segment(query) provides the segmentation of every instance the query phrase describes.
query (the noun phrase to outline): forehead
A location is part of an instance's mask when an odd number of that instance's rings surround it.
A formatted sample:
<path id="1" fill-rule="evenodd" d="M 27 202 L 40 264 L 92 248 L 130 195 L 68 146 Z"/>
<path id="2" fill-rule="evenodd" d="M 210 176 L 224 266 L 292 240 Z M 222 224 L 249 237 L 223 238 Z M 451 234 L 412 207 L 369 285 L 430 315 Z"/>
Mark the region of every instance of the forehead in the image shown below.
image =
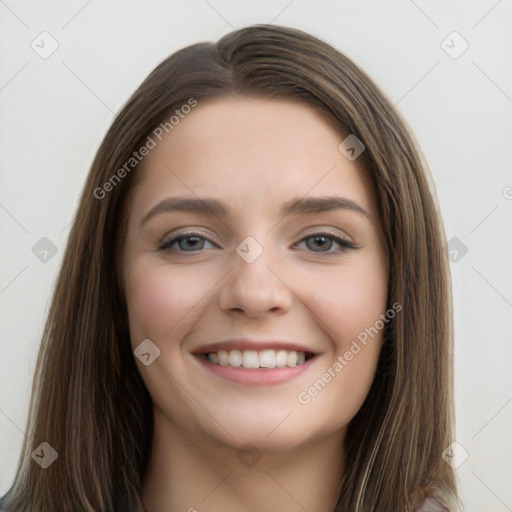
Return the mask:
<path id="1" fill-rule="evenodd" d="M 361 161 L 349 161 L 337 148 L 347 134 L 334 129 L 313 107 L 303 103 L 252 98 L 227 98 L 198 104 L 188 115 L 184 116 L 162 140 L 155 140 L 156 145 L 143 162 L 141 181 L 135 194 L 137 203 L 150 204 L 171 195 L 216 196 L 231 203 L 260 204 L 283 203 L 290 197 L 339 193 L 357 201 L 368 210 L 372 211 L 372 198 L 368 177 Z"/>

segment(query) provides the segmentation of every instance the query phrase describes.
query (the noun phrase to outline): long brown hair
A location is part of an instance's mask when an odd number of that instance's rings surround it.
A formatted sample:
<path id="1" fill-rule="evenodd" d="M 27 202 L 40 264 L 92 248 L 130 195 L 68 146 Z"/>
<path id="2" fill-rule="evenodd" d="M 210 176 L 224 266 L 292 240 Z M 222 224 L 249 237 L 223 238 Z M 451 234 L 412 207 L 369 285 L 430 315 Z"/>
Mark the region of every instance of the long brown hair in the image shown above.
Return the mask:
<path id="1" fill-rule="evenodd" d="M 346 469 L 337 508 L 339 512 L 412 511 L 421 495 L 432 491 L 455 508 L 457 503 L 454 471 L 441 456 L 453 439 L 451 284 L 443 228 L 433 190 L 429 190 L 429 172 L 404 121 L 370 78 L 347 57 L 322 40 L 296 29 L 267 25 L 256 25 L 231 32 L 216 43 L 199 43 L 176 52 L 155 68 L 117 115 L 101 145 L 90 170 L 73 223 L 42 340 L 34 381 L 25 440 L 13 485 L 0 502 L 6 511 L 25 512 L 85 511 L 92 512 L 121 510 L 119 497 L 123 497 L 123 510 L 142 509 L 139 494 L 151 447 L 153 425 L 152 400 L 137 370 L 130 344 L 126 306 L 120 276 L 119 255 L 122 251 L 131 196 L 141 169 L 126 167 L 126 163 L 160 124 L 186 103 L 240 95 L 302 102 L 313 106 L 343 133 L 355 134 L 366 146 L 362 157 L 373 187 L 390 258 L 388 302 L 401 304 L 404 310 L 389 323 L 374 382 L 364 403 L 349 425 L 346 437 Z M 59 454 L 57 460 L 44 470 L 32 460 L 31 453 L 45 441 Z"/>

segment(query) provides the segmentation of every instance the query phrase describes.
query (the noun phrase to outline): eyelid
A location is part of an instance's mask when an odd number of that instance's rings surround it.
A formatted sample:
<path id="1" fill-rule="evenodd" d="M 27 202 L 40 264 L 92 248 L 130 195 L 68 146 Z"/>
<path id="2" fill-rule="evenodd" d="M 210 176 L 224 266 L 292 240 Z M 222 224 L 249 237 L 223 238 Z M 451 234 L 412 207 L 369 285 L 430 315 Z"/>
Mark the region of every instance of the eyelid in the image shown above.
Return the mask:
<path id="1" fill-rule="evenodd" d="M 317 226 L 311 227 L 313 228 L 308 228 L 305 235 L 302 235 L 302 239 L 312 236 L 317 235 L 327 235 L 333 237 L 340 238 L 349 243 L 353 245 L 357 245 L 351 239 L 351 237 L 343 231 L 341 230 L 338 231 L 333 228 L 329 227 Z"/>
<path id="2" fill-rule="evenodd" d="M 338 246 L 338 251 L 308 251 L 314 254 L 319 254 L 332 255 L 334 256 L 342 254 L 351 249 L 357 249 L 360 247 L 358 245 L 351 241 L 346 237 L 333 232 L 328 230 L 321 230 L 315 231 L 305 235 L 295 244 L 293 245 L 294 249 L 298 244 L 303 242 L 309 238 L 316 237 L 324 237 L 332 239 Z"/>
<path id="3" fill-rule="evenodd" d="M 158 249 L 165 250 L 170 248 L 168 247 L 163 247 L 170 242 L 171 244 L 181 239 L 189 237 L 196 237 L 205 239 L 213 245 L 219 247 L 216 243 L 212 241 L 210 237 L 199 231 L 186 231 L 182 232 L 179 232 L 175 234 L 172 233 L 164 236 L 160 241 Z M 180 252 L 187 252 L 185 251 L 177 251 Z M 200 250 L 195 252 L 201 252 Z"/>
<path id="4" fill-rule="evenodd" d="M 312 237 L 326 237 L 332 239 L 333 241 L 338 247 L 338 251 L 307 251 L 316 254 L 322 254 L 335 256 L 342 254 L 351 249 L 357 249 L 360 247 L 347 237 L 339 234 L 328 229 L 317 228 L 317 230 L 303 235 L 291 248 L 296 249 L 297 245 Z M 216 247 L 220 246 L 214 242 L 206 235 L 198 231 L 186 231 L 170 235 L 166 235 L 160 242 L 158 248 L 160 250 L 169 250 L 174 243 L 188 237 L 195 237 L 204 239 Z M 195 251 L 178 251 L 178 253 L 197 252 L 203 252 L 203 250 Z"/>

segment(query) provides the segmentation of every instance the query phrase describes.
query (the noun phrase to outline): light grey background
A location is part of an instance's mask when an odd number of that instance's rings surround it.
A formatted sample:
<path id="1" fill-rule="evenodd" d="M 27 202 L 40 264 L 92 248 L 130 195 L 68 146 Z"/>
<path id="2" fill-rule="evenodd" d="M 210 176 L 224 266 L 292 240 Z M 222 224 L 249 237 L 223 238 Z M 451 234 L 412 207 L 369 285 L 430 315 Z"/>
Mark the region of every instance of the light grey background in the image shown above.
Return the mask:
<path id="1" fill-rule="evenodd" d="M 512 311 L 512 157 L 510 149 L 512 138 L 512 0 L 434 1 L 419 0 L 371 1 L 275 1 L 196 0 L 139 2 L 132 0 L 123 2 L 78 0 L 51 2 L 0 0 L 1 61 L 0 78 L 0 150 L 1 172 L 0 207 L 0 318 L 1 340 L 0 381 L 0 494 L 4 494 L 11 484 L 21 448 L 35 363 L 51 292 L 58 271 L 76 202 L 95 152 L 116 112 L 156 64 L 179 48 L 204 40 L 214 41 L 232 29 L 256 23 L 272 23 L 304 29 L 332 43 L 363 67 L 398 107 L 418 139 L 434 177 L 448 238 L 458 237 L 451 247 L 455 310 L 457 447 L 455 460 L 465 511 L 512 511 L 511 463 L 512 443 L 512 371 L 511 325 Z M 35 245 L 45 236 L 58 248 L 53 257 Z M 47 59 L 39 55 L 51 50 L 52 38 L 59 46 Z"/>

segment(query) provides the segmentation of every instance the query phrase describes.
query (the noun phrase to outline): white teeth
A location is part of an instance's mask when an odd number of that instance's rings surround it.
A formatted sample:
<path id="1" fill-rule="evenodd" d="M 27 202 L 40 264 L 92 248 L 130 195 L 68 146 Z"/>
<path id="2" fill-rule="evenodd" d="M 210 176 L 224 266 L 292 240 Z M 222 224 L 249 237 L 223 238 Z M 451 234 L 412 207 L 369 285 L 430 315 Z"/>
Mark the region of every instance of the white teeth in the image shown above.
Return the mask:
<path id="1" fill-rule="evenodd" d="M 243 352 L 243 363 L 244 368 L 257 368 L 260 366 L 258 354 L 256 351 L 250 351 L 248 350 Z"/>
<path id="2" fill-rule="evenodd" d="M 228 356 L 228 352 L 225 350 L 219 350 L 217 354 L 219 362 L 219 365 L 223 366 L 227 366 L 229 365 Z"/>
<path id="3" fill-rule="evenodd" d="M 265 350 L 260 352 L 259 359 L 259 365 L 261 365 L 261 367 L 268 368 L 275 368 L 276 364 L 276 355 L 274 351 L 275 350 Z"/>
<path id="4" fill-rule="evenodd" d="M 250 369 L 263 368 L 274 368 L 295 367 L 306 363 L 306 353 L 302 352 L 282 350 L 275 350 L 269 349 L 260 351 L 248 350 L 242 351 L 235 349 L 229 351 L 221 350 L 203 355 L 213 364 L 223 366 L 242 367 Z"/>
<path id="5" fill-rule="evenodd" d="M 285 350 L 281 350 L 277 352 L 276 357 L 276 366 L 279 367 L 285 367 L 287 363 L 287 353 Z"/>
<path id="6" fill-rule="evenodd" d="M 291 367 L 295 367 L 297 364 L 298 359 L 298 355 L 296 351 L 292 351 L 288 353 L 287 360 L 287 366 Z"/>
<path id="7" fill-rule="evenodd" d="M 242 365 L 242 354 L 240 350 L 232 350 L 229 352 L 228 359 L 229 365 L 234 367 L 238 367 Z"/>

